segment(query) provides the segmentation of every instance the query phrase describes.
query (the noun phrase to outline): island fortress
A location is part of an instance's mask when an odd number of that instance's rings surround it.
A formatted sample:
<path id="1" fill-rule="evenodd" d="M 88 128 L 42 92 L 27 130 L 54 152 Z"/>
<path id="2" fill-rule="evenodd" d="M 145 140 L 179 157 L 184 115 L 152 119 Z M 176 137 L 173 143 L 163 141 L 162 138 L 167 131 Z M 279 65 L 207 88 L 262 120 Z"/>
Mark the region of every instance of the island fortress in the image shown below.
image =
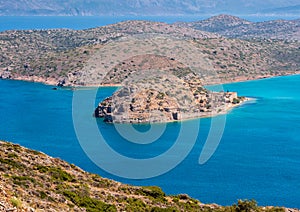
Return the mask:
<path id="1" fill-rule="evenodd" d="M 95 117 L 103 117 L 105 122 L 114 123 L 148 123 L 170 122 L 196 118 L 213 116 L 224 113 L 233 107 L 238 105 L 243 102 L 246 98 L 238 96 L 236 92 L 212 92 L 203 87 L 203 83 L 199 76 L 186 67 L 179 64 L 173 58 L 169 58 L 170 62 L 168 68 L 163 67 L 163 70 L 145 70 L 141 71 L 135 70 L 128 71 L 124 67 L 126 61 L 115 67 L 113 73 L 106 76 L 109 82 L 122 83 L 122 86 L 111 96 L 100 102 L 94 113 Z M 166 57 L 152 55 L 148 55 L 153 63 L 155 57 L 156 64 L 166 60 Z M 141 67 L 140 63 L 134 67 Z M 143 63 L 144 67 L 146 63 L 144 59 Z M 126 70 L 126 75 L 123 71 Z"/>
<path id="2" fill-rule="evenodd" d="M 133 98 L 126 111 L 124 107 L 116 109 L 113 106 L 113 97 L 109 97 L 100 103 L 99 104 L 95 111 L 95 116 L 103 118 L 105 122 L 124 123 L 136 123 L 159 122 L 163 122 L 178 121 L 188 119 L 213 116 L 224 113 L 233 107 L 238 105 L 246 99 L 242 97 L 237 97 L 237 92 L 223 92 L 217 93 L 213 92 L 200 94 L 195 97 L 195 102 L 197 106 L 192 108 L 189 110 L 183 110 L 175 104 L 170 104 L 170 102 L 174 103 L 176 102 L 168 101 L 171 99 L 163 93 L 149 90 L 150 91 L 143 93 L 151 94 L 147 96 L 146 104 L 143 100 L 145 96 L 140 93 L 137 98 Z M 214 107 L 210 104 L 214 98 Z"/>

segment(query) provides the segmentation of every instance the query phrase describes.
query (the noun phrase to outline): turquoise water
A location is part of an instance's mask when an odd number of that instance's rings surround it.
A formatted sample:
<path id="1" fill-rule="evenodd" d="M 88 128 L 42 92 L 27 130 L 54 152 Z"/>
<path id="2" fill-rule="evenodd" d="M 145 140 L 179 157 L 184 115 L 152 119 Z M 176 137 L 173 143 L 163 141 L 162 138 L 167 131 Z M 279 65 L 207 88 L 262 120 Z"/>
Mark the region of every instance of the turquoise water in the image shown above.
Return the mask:
<path id="1" fill-rule="evenodd" d="M 97 27 L 122 21 L 131 20 L 144 20 L 157 21 L 169 23 L 172 23 L 180 21 L 197 21 L 209 18 L 209 15 L 205 15 L 201 16 L 89 16 L 84 17 L 80 16 L 20 16 L 22 17 L 14 16 L 0 16 L 0 31 L 16 29 L 48 29 L 59 28 L 80 29 L 84 29 Z M 291 20 L 299 18 L 299 16 L 254 16 L 256 15 L 250 16 L 241 15 L 240 17 L 254 22 L 272 20 L 280 19 Z"/>
<path id="2" fill-rule="evenodd" d="M 206 164 L 200 165 L 198 160 L 210 127 L 211 119 L 192 120 L 182 123 L 193 125 L 200 122 L 200 132 L 194 147 L 185 160 L 172 170 L 164 175 L 144 180 L 131 180 L 118 177 L 104 171 L 95 165 L 84 153 L 75 134 L 72 118 L 72 103 L 73 91 L 64 89 L 60 90 L 52 90 L 52 87 L 36 83 L 18 81 L 0 80 L 0 118 L 0 139 L 11 141 L 46 153 L 52 156 L 61 158 L 77 165 L 88 171 L 100 174 L 100 175 L 127 183 L 138 185 L 159 185 L 169 194 L 186 193 L 207 203 L 216 203 L 226 205 L 232 204 L 238 199 L 256 199 L 260 205 L 275 205 L 300 208 L 300 138 L 299 134 L 300 130 L 300 75 L 294 76 L 283 77 L 223 85 L 224 89 L 238 91 L 240 95 L 256 98 L 257 100 L 241 106 L 228 113 L 225 130 L 220 143 L 215 153 Z M 148 158 L 159 155 L 171 147 L 178 134 L 181 123 L 171 123 L 167 124 L 166 130 L 159 140 L 148 145 L 140 145 L 129 142 L 121 137 L 116 131 L 114 126 L 98 121 L 98 127 L 110 146 L 117 151 L 129 157 L 138 158 Z M 111 94 L 115 88 L 101 88 L 98 93 L 96 102 Z M 144 125 L 134 127 L 141 131 L 148 131 L 148 127 Z M 87 118 L 91 117 L 92 111 L 86 111 Z M 108 164 L 112 161 L 103 161 Z"/>

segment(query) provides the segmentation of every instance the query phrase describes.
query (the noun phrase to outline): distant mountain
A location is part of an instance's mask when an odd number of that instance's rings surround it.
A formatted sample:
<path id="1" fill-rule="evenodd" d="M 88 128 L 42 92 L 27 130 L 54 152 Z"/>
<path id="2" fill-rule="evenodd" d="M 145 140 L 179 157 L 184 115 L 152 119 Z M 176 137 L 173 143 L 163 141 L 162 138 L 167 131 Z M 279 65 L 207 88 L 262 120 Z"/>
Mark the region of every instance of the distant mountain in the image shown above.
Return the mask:
<path id="1" fill-rule="evenodd" d="M 236 0 L 216 0 L 212 1 L 202 0 L 113 0 L 43 0 L 0 0 L 0 15 L 173 15 L 196 14 L 200 15 L 207 14 L 218 14 L 222 13 L 239 14 L 252 14 L 264 11 L 275 11 L 279 8 L 299 7 L 299 0 L 264 0 L 266 1 L 254 0 L 250 1 L 246 0 L 238 0 L 238 4 Z M 294 10 L 290 10 L 291 13 Z"/>
<path id="2" fill-rule="evenodd" d="M 187 27 L 191 27 L 195 29 L 200 30 L 211 32 L 212 31 L 223 35 L 225 33 L 222 33 L 228 29 L 235 28 L 241 26 L 248 25 L 252 24 L 252 22 L 242 19 L 238 17 L 229 15 L 221 14 L 222 15 L 214 16 L 205 20 L 193 22 L 185 22 L 175 23 L 176 25 L 181 26 Z"/>
<path id="3" fill-rule="evenodd" d="M 284 7 L 276 8 L 262 11 L 265 13 L 283 14 L 300 14 L 300 4 L 297 4 L 299 5 Z"/>
<path id="4" fill-rule="evenodd" d="M 194 22 L 185 22 L 177 23 L 175 24 L 184 27 L 191 27 L 195 29 L 200 30 L 217 33 L 226 37 L 233 38 L 248 39 L 257 38 L 261 39 L 268 38 L 275 39 L 296 40 L 300 41 L 300 19 L 290 21 L 284 20 L 279 20 L 260 22 L 251 22 L 234 16 L 228 15 L 218 15 L 205 20 Z"/>

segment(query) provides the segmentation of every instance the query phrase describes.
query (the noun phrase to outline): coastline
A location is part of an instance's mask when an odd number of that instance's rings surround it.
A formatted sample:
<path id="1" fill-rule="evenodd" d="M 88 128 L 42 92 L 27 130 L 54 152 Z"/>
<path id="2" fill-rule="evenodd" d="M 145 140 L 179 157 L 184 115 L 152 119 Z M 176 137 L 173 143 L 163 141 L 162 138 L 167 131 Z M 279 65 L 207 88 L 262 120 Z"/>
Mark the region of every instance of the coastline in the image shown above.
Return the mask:
<path id="1" fill-rule="evenodd" d="M 135 124 L 146 124 L 153 123 L 157 124 L 162 123 L 176 123 L 198 119 L 207 118 L 212 118 L 217 116 L 226 114 L 228 113 L 235 108 L 240 106 L 250 101 L 256 100 L 254 98 L 246 97 L 244 97 L 246 98 L 239 103 L 226 105 L 225 108 L 220 111 L 216 111 L 210 112 L 208 115 L 207 113 L 203 114 L 188 114 L 187 117 L 183 117 L 182 119 L 178 120 L 167 120 L 169 121 L 164 120 L 163 122 L 150 122 L 132 123 Z M 28 77 L 24 76 L 26 77 L 18 77 L 8 80 L 15 80 L 31 82 L 36 83 L 40 83 L 51 86 L 55 86 L 54 87 L 56 91 L 56 87 L 61 87 L 56 84 L 56 80 L 52 78 L 34 77 Z M 285 76 L 296 75 L 300 74 L 300 73 L 296 72 L 291 72 L 293 73 L 286 73 L 283 75 L 271 75 L 265 76 L 259 75 L 250 79 L 245 77 L 242 77 L 231 80 L 226 81 L 222 81 L 222 84 L 231 83 L 243 82 L 255 80 L 265 79 L 269 78 Z M 89 84 L 84 86 L 80 85 L 66 86 L 62 86 L 63 89 L 77 90 L 78 89 L 91 89 L 103 87 L 120 87 L 123 85 L 119 84 Z M 209 84 L 212 85 L 218 85 L 216 84 Z"/>
<path id="2" fill-rule="evenodd" d="M 296 75 L 300 75 L 300 70 L 296 71 L 288 71 L 284 73 L 279 74 L 267 75 L 259 75 L 250 77 L 244 76 L 237 77 L 230 79 L 214 80 L 209 81 L 209 79 L 207 83 L 204 82 L 203 85 L 206 86 L 217 85 L 234 83 L 251 81 L 258 80 L 267 79 L 277 77 L 289 76 Z M 51 86 L 60 87 L 58 84 L 59 80 L 60 79 L 52 78 L 47 78 L 36 76 L 18 76 L 14 77 L 8 78 L 3 78 L 3 80 L 14 80 L 30 82 L 36 83 L 40 83 Z M 121 84 L 92 84 L 80 85 L 72 83 L 61 87 L 68 87 L 76 89 L 77 88 L 88 88 L 107 87 L 119 87 L 123 85 Z"/>
<path id="3" fill-rule="evenodd" d="M 254 76 L 250 78 L 251 77 L 246 77 L 244 76 L 235 78 L 231 80 L 224 80 L 217 82 L 205 84 L 205 86 L 209 86 L 218 85 L 227 84 L 243 82 L 259 80 L 268 79 L 278 77 L 291 76 L 296 75 L 300 75 L 300 70 L 296 71 L 294 71 L 286 72 L 282 74 L 266 75 L 260 75 Z"/>
<path id="4" fill-rule="evenodd" d="M 249 102 L 258 100 L 255 98 L 248 97 L 242 97 L 244 98 L 240 103 L 234 104 L 230 103 L 230 104 L 226 106 L 224 110 L 216 112 L 212 112 L 203 114 L 198 113 L 193 115 L 196 115 L 192 117 L 187 117 L 177 120 L 166 120 L 159 122 L 117 122 L 118 123 L 112 122 L 107 122 L 105 123 L 112 124 L 134 124 L 138 125 L 157 124 L 176 123 L 179 123 L 189 121 L 206 118 L 213 118 L 220 115 L 225 115 L 235 108 L 239 107 Z M 102 118 L 98 117 L 101 119 L 104 119 Z"/>
<path id="5" fill-rule="evenodd" d="M 215 113 L 212 112 L 210 115 L 197 116 L 189 118 L 187 118 L 180 120 L 172 120 L 164 122 L 161 123 L 178 123 L 183 122 L 190 121 L 198 119 L 209 118 L 213 118 L 220 115 L 225 115 L 229 113 L 229 112 L 235 108 L 239 107 L 247 103 L 248 102 L 255 101 L 258 99 L 247 97 L 245 97 L 245 98 L 241 103 L 237 104 L 232 104 L 229 106 L 223 111 Z M 137 123 L 140 124 L 148 124 L 146 123 Z M 154 123 L 157 124 L 161 124 L 159 123 Z"/>
<path id="6" fill-rule="evenodd" d="M 57 86 L 57 79 L 51 78 L 36 77 L 36 76 L 31 77 L 23 76 L 25 77 L 19 76 L 19 77 L 7 79 L 8 80 L 15 80 L 29 82 L 37 83 L 41 83 L 50 86 L 54 86 L 53 90 L 57 90 L 57 87 L 61 87 L 63 89 L 77 90 L 86 89 L 94 89 L 102 87 L 121 87 L 121 84 L 89 84 L 82 86 L 83 85 Z M 135 124 L 146 124 L 153 123 L 157 124 L 162 123 L 173 123 L 205 118 L 212 118 L 221 115 L 228 114 L 231 110 L 244 104 L 250 101 L 255 101 L 256 99 L 248 97 L 244 97 L 245 99 L 239 103 L 227 105 L 224 110 L 216 112 L 216 111 L 212 112 L 209 114 L 193 114 L 196 116 L 188 116 L 183 118 L 179 120 L 171 120 L 160 122 L 150 122 L 132 123 Z M 300 71 L 287 72 L 283 74 L 271 75 L 258 75 L 251 78 L 243 77 L 236 78 L 232 80 L 223 80 L 222 82 L 218 83 L 205 84 L 205 86 L 225 84 L 235 83 L 251 81 L 267 79 L 278 77 L 291 76 L 300 74 Z"/>

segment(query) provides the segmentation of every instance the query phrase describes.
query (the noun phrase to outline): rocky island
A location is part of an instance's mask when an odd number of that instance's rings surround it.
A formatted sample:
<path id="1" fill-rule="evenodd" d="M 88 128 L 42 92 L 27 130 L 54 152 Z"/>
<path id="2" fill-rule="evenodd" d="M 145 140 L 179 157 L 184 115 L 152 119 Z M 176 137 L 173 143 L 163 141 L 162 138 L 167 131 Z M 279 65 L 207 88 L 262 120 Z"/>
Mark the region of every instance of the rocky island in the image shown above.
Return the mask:
<path id="1" fill-rule="evenodd" d="M 213 92 L 204 88 L 201 78 L 190 69 L 174 59 L 155 55 L 146 55 L 129 58 L 129 60 L 117 65 L 113 70 L 106 75 L 106 81 L 122 84 L 122 87 L 111 96 L 100 102 L 94 113 L 96 117 L 103 117 L 105 122 L 124 123 L 145 123 L 178 121 L 195 118 L 212 116 L 226 112 L 231 108 L 238 105 L 247 99 L 244 97 L 238 97 L 237 92 Z"/>

